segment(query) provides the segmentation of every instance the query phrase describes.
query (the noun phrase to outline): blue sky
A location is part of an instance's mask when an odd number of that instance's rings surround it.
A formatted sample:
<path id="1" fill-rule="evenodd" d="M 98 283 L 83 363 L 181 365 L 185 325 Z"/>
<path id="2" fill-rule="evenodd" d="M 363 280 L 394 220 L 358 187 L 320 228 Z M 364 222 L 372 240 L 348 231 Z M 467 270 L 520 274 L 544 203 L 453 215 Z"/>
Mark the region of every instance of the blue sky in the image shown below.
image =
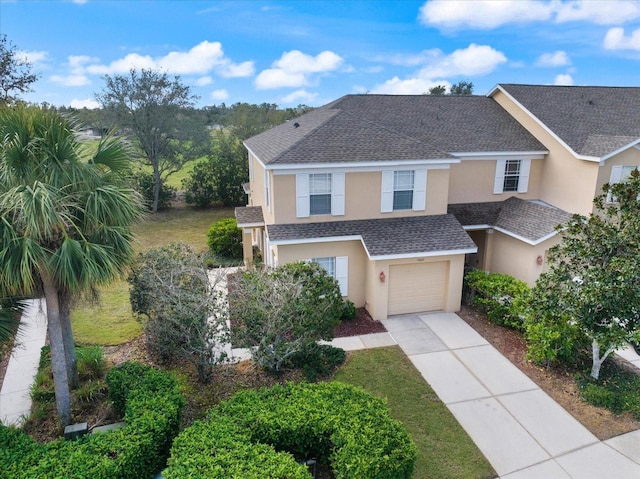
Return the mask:
<path id="1" fill-rule="evenodd" d="M 197 105 L 272 102 L 284 107 L 302 104 L 318 106 L 350 93 L 422 94 L 436 84 L 450 85 L 462 80 L 474 82 L 476 94 L 485 94 L 498 83 L 640 86 L 640 1 L 614 0 L 596 1 L 473 0 L 329 1 L 218 1 L 70 0 L 66 1 L 0 0 L 0 30 L 32 63 L 40 78 L 26 100 L 79 107 L 95 105 L 95 94 L 104 88 L 104 75 L 125 74 L 131 67 L 159 69 L 179 76 L 199 97 Z"/>

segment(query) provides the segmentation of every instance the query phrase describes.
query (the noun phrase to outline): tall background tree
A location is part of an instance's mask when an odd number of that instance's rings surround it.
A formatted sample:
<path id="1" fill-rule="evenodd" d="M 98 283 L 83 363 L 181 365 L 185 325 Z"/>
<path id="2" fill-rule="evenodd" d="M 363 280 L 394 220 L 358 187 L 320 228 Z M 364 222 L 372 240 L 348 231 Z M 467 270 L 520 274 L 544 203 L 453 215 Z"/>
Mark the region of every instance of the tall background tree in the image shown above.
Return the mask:
<path id="1" fill-rule="evenodd" d="M 45 297 L 57 412 L 62 427 L 70 423 L 71 417 L 69 385 L 75 375 L 75 352 L 69 314 L 71 299 L 119 276 L 132 257 L 133 235 L 131 227 L 142 215 L 142 200 L 133 190 L 125 186 L 122 174 L 131 162 L 123 141 L 106 136 L 95 148 L 78 142 L 72 122 L 51 110 L 19 106 L 14 108 L 0 108 L 0 262 L 3 268 L 0 278 L 0 290 L 12 296 L 32 297 L 41 295 Z"/>
<path id="2" fill-rule="evenodd" d="M 31 86 L 38 78 L 36 74 L 32 72 L 32 65 L 24 58 L 20 54 L 16 47 L 8 40 L 6 35 L 0 35 L 0 106 L 15 102 L 17 98 L 15 95 L 32 91 Z"/>
<path id="3" fill-rule="evenodd" d="M 95 95 L 107 114 L 111 116 L 115 124 L 131 137 L 140 154 L 140 158 L 151 167 L 154 177 L 154 191 L 151 210 L 156 213 L 162 185 L 171 174 L 177 172 L 189 161 L 201 156 L 209 142 L 209 136 L 206 127 L 192 107 L 196 98 L 178 76 L 171 78 L 165 73 L 143 69 L 139 71 L 132 69 L 128 75 L 105 76 L 106 85 L 101 94 Z"/>
<path id="4" fill-rule="evenodd" d="M 542 275 L 536 284 L 533 296 L 545 299 L 534 302 L 534 313 L 544 318 L 551 315 L 557 321 L 569 321 L 571 325 L 577 326 L 591 340 L 592 358 L 591 377 L 598 379 L 602 363 L 617 349 L 627 342 L 640 340 L 640 173 L 635 169 L 628 180 L 614 185 L 605 185 L 603 193 L 594 200 L 595 211 L 588 216 L 576 215 L 562 228 L 562 241 L 549 251 L 550 270 Z M 561 324 L 548 326 L 564 332 L 568 329 Z"/>

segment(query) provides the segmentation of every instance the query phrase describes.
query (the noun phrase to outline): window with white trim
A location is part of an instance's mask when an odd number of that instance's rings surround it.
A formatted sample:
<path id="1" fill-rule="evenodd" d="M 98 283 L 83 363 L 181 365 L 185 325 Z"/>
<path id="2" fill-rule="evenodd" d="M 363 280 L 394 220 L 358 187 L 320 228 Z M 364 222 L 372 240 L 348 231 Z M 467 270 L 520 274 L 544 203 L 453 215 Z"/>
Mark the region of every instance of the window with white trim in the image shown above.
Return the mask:
<path id="1" fill-rule="evenodd" d="M 427 169 L 416 169 L 414 170 L 395 170 L 382 171 L 382 179 L 381 212 L 387 212 L 408 210 L 419 211 L 425 210 L 426 198 L 426 189 Z"/>
<path id="2" fill-rule="evenodd" d="M 312 258 L 311 261 L 316 262 L 326 270 L 329 275 L 337 280 L 339 284 L 342 296 L 348 296 L 348 256 L 341 256 L 339 257 L 328 257 Z"/>
<path id="3" fill-rule="evenodd" d="M 393 200 L 393 210 L 409 210 L 413 208 L 414 173 L 414 170 L 402 170 L 398 171 L 394 171 Z"/>
<path id="4" fill-rule="evenodd" d="M 635 168 L 640 170 L 640 166 L 632 165 L 630 166 L 613 166 L 611 172 L 609 184 L 612 185 L 622 182 L 628 179 L 631 173 Z M 606 199 L 607 203 L 613 203 L 617 202 L 616 197 L 613 197 L 609 191 Z"/>
<path id="5" fill-rule="evenodd" d="M 269 171 L 265 170 L 264 181 L 265 199 L 265 203 L 269 210 L 270 212 L 270 180 Z"/>
<path id="6" fill-rule="evenodd" d="M 327 215 L 340 216 L 345 214 L 344 198 L 345 196 L 345 173 L 301 173 L 296 175 L 296 211 L 297 217 L 308 217 L 312 215 Z"/>
<path id="7" fill-rule="evenodd" d="M 528 189 L 528 185 L 531 159 L 500 159 L 496 161 L 496 171 L 494 185 L 494 194 L 509 192 L 527 193 Z"/>

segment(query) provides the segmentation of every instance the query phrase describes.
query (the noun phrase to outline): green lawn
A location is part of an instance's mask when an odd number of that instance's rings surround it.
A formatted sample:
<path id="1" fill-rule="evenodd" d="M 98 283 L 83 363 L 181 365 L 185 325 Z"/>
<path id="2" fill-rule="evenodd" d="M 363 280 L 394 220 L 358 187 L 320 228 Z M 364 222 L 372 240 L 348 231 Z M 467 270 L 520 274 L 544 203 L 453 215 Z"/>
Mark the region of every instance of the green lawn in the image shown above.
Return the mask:
<path id="1" fill-rule="evenodd" d="M 404 424 L 418 449 L 418 457 L 413 477 L 417 479 L 448 479 L 452 478 L 467 479 L 491 478 L 496 476 L 491 466 L 469 437 L 401 350 L 397 347 L 381 348 L 352 352 L 348 361 L 337 374 L 334 379 L 362 387 L 373 394 L 386 400 L 391 411 L 392 416 Z"/>
<path id="2" fill-rule="evenodd" d="M 75 340 L 80 344 L 116 345 L 127 342 L 139 336 L 142 331 L 139 323 L 133 318 L 129 303 L 128 284 L 123 279 L 100 290 L 100 305 L 79 304 L 72 310 L 71 317 Z M 174 241 L 183 241 L 200 251 L 206 251 L 206 233 L 211 224 L 219 219 L 233 216 L 233 208 L 200 209 L 184 208 L 176 208 L 149 215 L 146 220 L 135 228 L 138 239 L 137 250 L 142 251 L 167 244 Z"/>
<path id="3" fill-rule="evenodd" d="M 196 164 L 201 161 L 206 161 L 206 157 L 202 157 L 191 161 L 185 164 L 180 171 L 172 174 L 167 178 L 166 184 L 179 190 L 183 189 L 182 188 L 182 180 L 188 177 L 191 172 Z M 145 171 L 151 173 L 152 169 L 150 165 L 146 164 L 141 164 L 136 168 L 140 168 Z"/>

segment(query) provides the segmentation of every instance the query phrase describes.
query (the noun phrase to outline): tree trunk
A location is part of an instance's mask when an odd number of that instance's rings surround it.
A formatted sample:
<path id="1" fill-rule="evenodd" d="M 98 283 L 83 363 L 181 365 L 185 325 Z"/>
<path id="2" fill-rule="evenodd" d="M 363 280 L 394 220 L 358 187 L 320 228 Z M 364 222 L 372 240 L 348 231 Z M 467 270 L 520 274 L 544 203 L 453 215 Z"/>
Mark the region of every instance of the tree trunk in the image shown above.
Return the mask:
<path id="1" fill-rule="evenodd" d="M 593 338 L 592 343 L 592 362 L 591 377 L 598 381 L 599 377 L 600 371 L 602 365 L 609 355 L 616 349 L 610 348 L 600 357 L 600 346 L 597 340 Z"/>
<path id="2" fill-rule="evenodd" d="M 77 368 L 77 361 L 74 340 L 70 320 L 70 299 L 68 294 L 63 293 L 59 293 L 58 297 L 59 301 L 60 319 L 62 330 L 68 379 L 70 388 L 73 389 L 77 388 L 79 384 L 79 380 Z"/>
<path id="3" fill-rule="evenodd" d="M 58 298 L 58 292 L 49 279 L 43 276 L 43 283 L 46 306 L 48 325 L 48 330 L 51 354 L 51 361 L 53 374 L 56 406 L 61 427 L 63 428 L 70 424 L 71 420 L 71 404 L 68 378 L 67 374 L 66 359 Z"/>
<path id="4" fill-rule="evenodd" d="M 156 213 L 158 209 L 159 199 L 162 184 L 161 179 L 160 172 L 157 164 L 157 160 L 153 161 L 152 160 L 152 164 L 154 172 L 154 180 L 155 178 L 154 187 L 154 191 L 152 207 L 152 213 Z"/>

